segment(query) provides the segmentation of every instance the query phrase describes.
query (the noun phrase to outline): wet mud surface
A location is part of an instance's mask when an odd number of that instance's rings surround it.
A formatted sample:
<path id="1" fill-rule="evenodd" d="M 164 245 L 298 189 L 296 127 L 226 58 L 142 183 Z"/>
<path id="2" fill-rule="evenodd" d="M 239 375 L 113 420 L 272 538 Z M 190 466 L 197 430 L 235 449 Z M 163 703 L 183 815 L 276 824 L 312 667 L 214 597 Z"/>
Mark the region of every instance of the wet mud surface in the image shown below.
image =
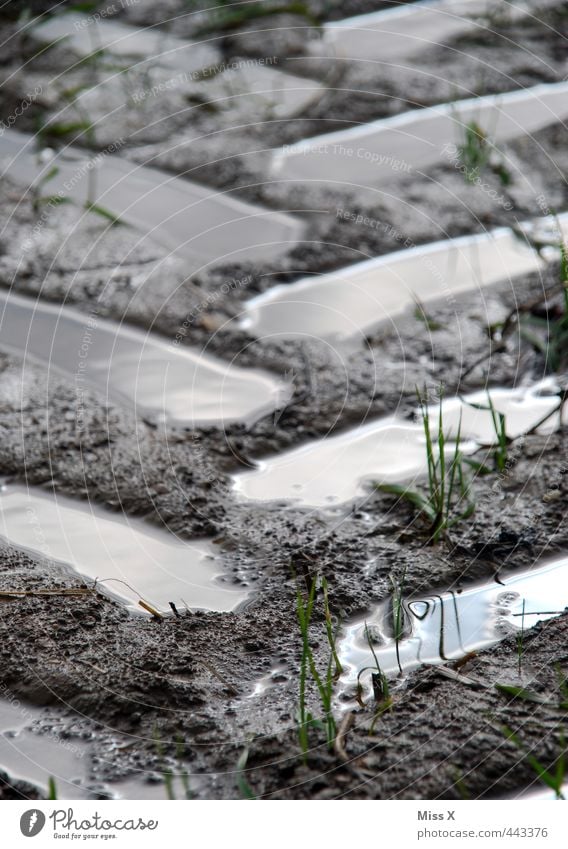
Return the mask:
<path id="1" fill-rule="evenodd" d="M 502 725 L 519 728 L 519 736 L 547 767 L 558 757 L 560 721 L 558 671 L 568 673 L 568 615 L 549 619 L 524 633 L 521 672 L 515 635 L 470 657 L 453 674 L 423 667 L 392 683 L 393 705 L 378 718 L 371 699 L 342 727 L 341 745 L 329 750 L 322 730 L 311 729 L 308 762 L 301 758 L 296 727 L 301 640 L 296 617 L 296 589 L 317 575 L 328 578 L 331 611 L 343 624 L 358 621 L 392 594 L 391 576 L 405 575 L 406 595 L 461 589 L 478 580 L 493 582 L 566 554 L 567 430 L 531 433 L 513 443 L 507 468 L 476 479 L 476 512 L 434 547 L 412 505 L 370 487 L 341 509 L 305 509 L 293 504 L 246 502 L 234 489 L 234 475 L 256 469 L 256 462 L 388 415 L 414 422 L 417 384 L 433 392 L 443 383 L 447 395 L 537 382 L 547 375 L 546 359 L 515 328 L 501 339 L 493 328 L 520 307 L 553 315 L 560 309 L 558 256 L 534 271 L 479 289 L 440 298 L 368 329 L 355 344 L 247 333 L 238 322 L 248 300 L 271 288 L 409 247 L 522 222 L 549 209 L 568 210 L 566 131 L 559 123 L 499 147 L 513 180 L 505 187 L 494 173 L 485 178 L 508 209 L 445 162 L 419 173 L 396 172 L 381 186 L 280 183 L 270 174 L 270 149 L 308 136 L 447 100 L 564 79 L 567 16 L 558 9 L 541 18 L 501 25 L 492 37 L 463 35 L 442 55 L 425 53 L 419 69 L 339 68 L 308 59 L 309 32 L 278 19 L 264 55 L 277 55 L 280 69 L 329 84 L 330 72 L 340 76 L 309 114 L 273 121 L 264 116 L 240 127 L 233 113 L 213 112 L 190 101 L 190 115 L 180 114 L 175 93 L 159 97 L 163 119 L 155 136 L 144 113 L 100 122 L 95 149 L 125 137 L 121 155 L 226 191 L 233 197 L 298 216 L 306 226 L 302 240 L 270 261 L 207 264 L 190 276 L 184 261 L 126 227 L 58 203 L 45 218 L 21 183 L 4 177 L 0 183 L 0 286 L 21 296 L 36 297 L 156 334 L 166 343 L 197 348 L 236 367 L 261 369 L 291 390 L 282 406 L 251 423 L 193 427 L 166 425 L 150 413 L 138 417 L 97 384 L 78 385 L 74 367 L 46 372 L 46 364 L 0 347 L 0 475 L 5 488 L 26 485 L 134 518 L 188 542 L 208 538 L 222 567 L 224 584 L 249 598 L 234 612 L 181 610 L 181 616 L 135 616 L 56 560 L 38 536 L 35 554 L 0 540 L 0 700 L 30 705 L 30 734 L 52 733 L 82 748 L 83 791 L 94 796 L 165 794 L 164 771 L 188 775 L 192 794 L 200 798 L 239 798 L 238 756 L 249 749 L 245 777 L 254 794 L 263 798 L 498 798 L 533 785 L 536 775 L 502 732 Z M 26 91 L 42 79 L 45 91 L 17 126 L 33 134 L 36 117 L 67 122 L 65 100 L 52 80 L 69 67 L 69 58 L 55 47 L 26 66 Z M 224 60 L 258 56 L 259 40 L 242 26 L 215 31 Z M 0 799 L 44 796 L 42 782 L 4 771 L 0 756 Z M 3 113 L 22 98 L 21 80 L 9 76 L 22 57 L 5 54 L 0 91 Z M 318 595 L 311 634 L 316 661 L 323 667 L 327 659 L 323 609 Z M 377 10 L 387 3 L 325 4 L 330 19 Z M 121 18 L 136 27 L 155 22 L 155 4 L 140 2 Z M 91 69 L 79 66 L 63 75 L 68 88 L 91 84 Z M 537 703 L 507 696 L 495 683 L 527 688 L 543 698 Z M 175 36 L 196 38 L 197 24 L 180 20 Z M 162 4 L 161 19 L 179 13 L 180 3 Z M 561 367 L 555 379 L 565 389 L 568 375 Z M 317 693 L 311 689 L 308 702 L 317 714 Z M 310 14 L 323 16 L 317 3 L 308 3 Z M 64 141 L 87 142 L 71 132 Z M 62 143 L 47 133 L 45 145 Z"/>

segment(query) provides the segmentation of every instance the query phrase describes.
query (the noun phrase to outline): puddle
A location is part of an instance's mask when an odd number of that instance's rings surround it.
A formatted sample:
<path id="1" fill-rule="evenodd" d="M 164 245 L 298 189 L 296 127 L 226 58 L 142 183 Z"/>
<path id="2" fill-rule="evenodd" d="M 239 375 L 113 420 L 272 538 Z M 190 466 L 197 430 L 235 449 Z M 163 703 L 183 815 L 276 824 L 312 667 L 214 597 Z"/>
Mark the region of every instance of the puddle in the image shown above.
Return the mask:
<path id="1" fill-rule="evenodd" d="M 301 222 L 283 213 L 271 211 L 241 201 L 228 195 L 129 161 L 112 154 L 90 157 L 77 149 L 67 147 L 40 161 L 32 136 L 9 130 L 0 136 L 0 161 L 3 173 L 28 190 L 36 187 L 41 194 L 52 196 L 60 194 L 84 208 L 91 190 L 90 200 L 152 240 L 189 261 L 188 274 L 211 262 L 230 262 L 239 260 L 272 259 L 277 252 L 287 250 L 299 240 L 303 227 Z M 41 182 L 54 168 L 59 169 L 43 189 Z"/>
<path id="2" fill-rule="evenodd" d="M 236 495 L 247 500 L 288 502 L 301 507 L 324 508 L 346 503 L 365 495 L 371 482 L 406 483 L 426 473 L 426 460 L 423 424 L 402 422 L 394 417 L 387 417 L 258 462 L 258 469 L 234 475 L 233 480 Z M 491 389 L 491 396 L 496 410 L 506 416 L 507 434 L 514 438 L 537 424 L 558 406 L 559 398 L 551 393 L 558 389 L 552 380 L 546 380 L 530 387 L 515 389 Z M 462 413 L 462 452 L 471 454 L 476 448 L 475 441 L 487 444 L 496 441 L 490 412 L 471 408 L 465 402 L 487 405 L 487 392 L 476 392 L 459 399 L 446 399 L 443 408 L 444 424 L 448 434 L 455 433 Z M 558 426 L 558 415 L 542 426 L 541 432 L 550 432 Z"/>
<path id="3" fill-rule="evenodd" d="M 506 797 L 507 801 L 527 800 L 532 802 L 537 801 L 558 801 L 554 791 L 535 780 L 529 788 L 524 789 L 517 793 Z M 561 792 L 565 799 L 568 799 L 568 782 L 562 785 Z"/>
<path id="4" fill-rule="evenodd" d="M 561 614 L 568 605 L 568 557 L 503 580 L 504 586 L 493 581 L 459 591 L 428 595 L 403 600 L 404 636 L 397 642 L 394 637 L 396 632 L 394 621 L 396 612 L 392 599 L 382 603 L 367 619 L 367 625 L 379 665 L 386 676 L 394 676 L 405 673 L 424 665 L 439 664 L 462 658 L 469 653 L 490 647 L 508 635 L 529 629 L 538 622 Z M 356 690 L 358 672 L 368 669 L 361 677 L 361 684 L 369 689 L 371 673 L 377 669 L 365 632 L 365 622 L 360 620 L 346 628 L 337 648 L 344 672 L 340 680 L 340 689 L 348 696 Z M 525 606 L 523 627 L 523 601 Z"/>
<path id="5" fill-rule="evenodd" d="M 55 780 L 58 799 L 76 800 L 97 798 L 101 796 L 116 799 L 167 799 L 164 782 L 158 774 L 143 771 L 117 781 L 103 782 L 93 778 L 92 754 L 108 762 L 111 758 L 102 756 L 99 745 L 89 743 L 77 736 L 71 736 L 64 732 L 69 721 L 52 711 L 25 704 L 4 689 L 0 697 L 0 773 L 5 773 L 9 781 L 30 784 L 47 797 L 50 777 Z M 180 765 L 172 764 L 173 784 L 176 798 L 185 798 L 183 783 L 180 777 L 175 775 Z M 117 746 L 135 748 L 138 740 L 134 737 L 117 737 Z M 188 775 L 187 780 L 193 792 L 197 787 L 197 777 Z"/>
<path id="6" fill-rule="evenodd" d="M 486 286 L 543 268 L 545 263 L 534 250 L 524 243 L 507 228 L 500 228 L 490 233 L 447 240 L 378 257 L 317 278 L 309 277 L 292 284 L 276 286 L 248 302 L 241 323 L 242 328 L 257 336 L 271 334 L 289 337 L 309 336 L 340 339 L 350 338 L 414 305 L 416 297 L 423 302 Z"/>
<path id="7" fill-rule="evenodd" d="M 0 493 L 0 533 L 10 544 L 73 570 L 88 579 L 107 579 L 100 586 L 101 591 L 117 600 L 133 612 L 144 613 L 137 602 L 141 598 L 163 613 L 171 615 L 170 600 L 183 612 L 187 608 L 222 612 L 235 610 L 249 595 L 246 591 L 230 588 L 217 579 L 223 576 L 222 560 L 218 549 L 207 540 L 184 541 L 167 532 L 152 528 L 148 523 L 61 496 L 9 485 Z"/>
<path id="8" fill-rule="evenodd" d="M 528 431 L 557 408 L 559 401 L 559 388 L 552 377 L 531 386 L 514 389 L 494 388 L 490 389 L 490 396 L 496 410 L 505 416 L 507 435 L 511 438 L 516 438 Z M 495 431 L 490 410 L 480 410 L 470 405 L 474 404 L 488 406 L 488 398 L 487 391 L 483 390 L 464 396 L 465 403 L 458 398 L 446 400 L 443 405 L 444 432 L 451 437 L 456 437 L 461 417 L 461 432 L 466 438 L 485 445 L 493 443 L 495 439 Z M 554 432 L 560 425 L 559 412 L 546 420 L 538 429 L 539 433 L 545 434 Z M 563 421 L 568 422 L 568 410 L 564 410 Z M 437 409 L 431 408 L 432 416 L 437 415 Z"/>
<path id="9" fill-rule="evenodd" d="M 254 699 L 281 685 L 290 683 L 289 670 L 286 664 L 281 663 L 273 667 L 270 672 L 258 678 L 251 693 L 246 696 L 246 699 Z"/>
<path id="10" fill-rule="evenodd" d="M 415 2 L 410 5 L 362 15 L 326 24 L 324 31 L 324 42 L 330 46 L 337 57 L 353 60 L 376 60 L 382 63 L 399 62 L 421 51 L 434 49 L 446 43 L 456 36 L 477 29 L 475 21 L 470 19 L 495 14 L 495 0 L 439 0 L 432 2 L 424 2 Z M 557 0 L 528 0 L 499 10 L 506 20 L 516 20 L 532 12 L 537 13 L 545 7 L 557 5 Z"/>
<path id="11" fill-rule="evenodd" d="M 302 112 L 314 101 L 322 96 L 324 89 L 319 82 L 257 64 L 246 64 L 246 60 L 240 65 L 238 63 L 210 79 L 205 78 L 200 87 L 202 96 L 222 109 L 229 109 L 235 112 L 235 121 L 239 113 L 243 121 L 246 114 L 261 116 L 266 120 L 289 117 Z"/>
<path id="12" fill-rule="evenodd" d="M 89 26 L 89 17 L 78 14 L 65 14 L 55 16 L 31 30 L 32 37 L 44 44 L 63 39 L 63 45 L 81 57 L 87 57 L 102 49 L 104 54 L 98 56 L 98 66 L 115 72 L 111 78 L 101 81 L 98 71 L 93 72 L 94 86 L 90 91 L 99 95 L 104 103 L 106 87 L 116 81 L 119 90 L 124 91 L 124 81 L 116 71 L 117 61 L 144 80 L 139 89 L 152 99 L 152 83 L 147 75 L 163 69 L 166 76 L 161 88 L 158 82 L 158 91 L 170 91 L 184 88 L 221 108 L 251 108 L 264 115 L 269 109 L 273 117 L 287 117 L 306 108 L 313 99 L 321 95 L 323 88 L 320 83 L 293 75 L 255 60 L 238 60 L 227 64 L 219 50 L 210 42 L 197 43 L 176 38 L 155 27 L 141 29 L 110 20 L 99 21 Z M 89 99 L 80 95 L 78 99 L 88 105 Z M 130 104 L 132 112 L 138 108 Z"/>
<path id="13" fill-rule="evenodd" d="M 398 482 L 402 479 L 411 479 L 425 471 L 425 451 L 423 443 L 423 431 L 419 425 L 398 423 L 390 416 L 339 435 L 329 437 L 258 463 L 258 469 L 233 476 L 237 495 L 247 499 L 261 501 L 288 501 L 305 507 L 329 507 L 349 501 L 365 492 L 365 482 L 379 478 L 385 482 Z"/>
<path id="14" fill-rule="evenodd" d="M 345 130 L 310 138 L 280 150 L 274 155 L 273 170 L 279 179 L 325 180 L 371 184 L 393 180 L 402 166 L 407 174 L 445 160 L 443 149 L 446 144 L 461 144 L 466 124 L 474 120 L 488 133 L 493 142 L 498 144 L 532 133 L 568 118 L 568 82 L 555 84 L 545 84 L 505 94 L 480 97 L 419 109 Z"/>
<path id="15" fill-rule="evenodd" d="M 58 736 L 57 728 L 39 733 L 32 731 L 29 726 L 45 721 L 45 713 L 38 708 L 21 704 L 19 698 L 0 699 L 0 772 L 5 772 L 11 780 L 25 782 L 31 784 L 47 797 L 49 777 L 55 778 L 59 798 L 74 800 L 92 797 L 88 779 L 89 772 L 88 749 L 84 742 L 75 738 L 64 739 Z"/>
<path id="16" fill-rule="evenodd" d="M 125 60 L 125 65 L 136 62 L 145 64 L 162 63 L 188 73 L 198 72 L 221 61 L 221 54 L 214 45 L 181 40 L 166 33 L 157 26 L 140 29 L 113 20 L 95 21 L 88 16 L 75 13 L 53 15 L 47 20 L 33 27 L 29 32 L 37 41 L 46 44 L 61 40 L 63 46 L 83 58 L 101 50 L 116 59 Z M 103 55 L 100 60 L 103 64 L 107 58 Z"/>
<path id="17" fill-rule="evenodd" d="M 89 315 L 67 308 L 0 291 L 0 346 L 26 358 L 30 357 L 74 379 L 78 402 L 78 426 L 80 422 L 83 395 L 90 383 L 104 391 L 110 399 L 132 405 L 138 415 L 149 415 L 169 424 L 188 426 L 226 424 L 237 421 L 250 423 L 282 405 L 289 393 L 285 385 L 260 370 L 242 369 L 180 345 L 169 344 L 154 335 L 98 318 L 95 310 Z"/>

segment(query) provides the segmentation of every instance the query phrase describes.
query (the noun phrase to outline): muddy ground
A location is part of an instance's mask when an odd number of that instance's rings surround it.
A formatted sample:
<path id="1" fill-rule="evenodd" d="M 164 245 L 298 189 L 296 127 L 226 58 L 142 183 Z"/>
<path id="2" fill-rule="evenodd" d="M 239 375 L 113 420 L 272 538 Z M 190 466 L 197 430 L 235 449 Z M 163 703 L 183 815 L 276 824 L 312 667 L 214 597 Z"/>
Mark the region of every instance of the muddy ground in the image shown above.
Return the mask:
<path id="1" fill-rule="evenodd" d="M 442 57 L 437 50 L 418 66 L 383 79 L 358 67 L 347 68 L 309 115 L 234 132 L 223 117 L 195 110 L 175 127 L 176 132 L 217 133 L 213 140 L 175 148 L 173 104 L 163 104 L 169 147 L 137 130 L 122 153 L 270 206 L 303 216 L 306 240 L 272 263 L 213 266 L 188 280 L 182 260 L 169 257 L 164 273 L 162 252 L 125 227 L 111 227 L 95 215 L 76 225 L 72 208 L 54 208 L 31 250 L 21 251 L 37 219 L 29 197 L 7 179 L 0 186 L 0 284 L 24 293 L 99 311 L 173 338 L 187 315 L 230 279 L 246 281 L 191 323 L 185 342 L 231 360 L 293 378 L 295 392 L 287 408 L 248 427 L 166 431 L 91 391 L 84 411 L 85 431 L 76 431 L 78 397 L 72 381 L 28 362 L 22 379 L 21 360 L 5 352 L 0 355 L 0 475 L 144 517 L 189 539 L 212 535 L 222 551 L 228 580 L 251 588 L 251 601 L 233 614 L 194 613 L 161 621 L 132 617 L 105 596 L 29 598 L 0 602 L 2 686 L 29 703 L 66 713 L 69 737 L 88 738 L 95 785 L 141 771 L 156 782 L 165 768 L 181 768 L 197 776 L 194 792 L 201 798 L 239 798 L 235 764 L 245 747 L 249 752 L 246 778 L 255 795 L 270 798 L 417 798 L 503 796 L 533 784 L 536 776 L 501 730 L 503 723 L 515 728 L 546 766 L 559 752 L 559 713 L 550 707 L 503 697 L 492 684 L 516 682 L 517 645 L 513 637 L 469 660 L 464 670 L 476 687 L 445 678 L 433 668 L 414 673 L 396 687 L 395 704 L 370 731 L 375 706 L 358 710 L 340 751 L 328 751 L 323 733 L 313 730 L 307 764 L 301 760 L 295 726 L 300 645 L 295 609 L 295 574 L 323 575 L 329 581 L 331 609 L 343 621 L 365 613 L 390 593 L 390 575 L 405 571 L 408 593 L 466 585 L 468 581 L 495 578 L 566 552 L 566 432 L 527 436 L 495 494 L 495 475 L 477 480 L 478 507 L 472 520 L 455 528 L 446 542 L 431 546 L 412 508 L 373 491 L 341 517 L 236 501 L 229 476 L 259 459 L 388 412 L 412 416 L 417 383 L 434 389 L 443 382 L 448 393 L 539 379 L 546 372 L 543 357 L 513 331 L 501 345 L 491 343 L 488 326 L 539 294 L 557 297 L 559 267 L 428 307 L 428 324 L 411 313 L 370 333 L 363 347 L 250 338 L 232 322 L 247 298 L 274 285 L 402 248 L 406 239 L 416 244 L 517 223 L 548 208 L 568 209 L 566 129 L 558 125 L 502 148 L 513 182 L 503 187 L 495 175 L 486 177 L 514 207 L 506 210 L 449 166 L 394 178 L 379 190 L 280 184 L 270 181 L 264 149 L 308 135 L 447 99 L 450 79 L 462 97 L 564 78 L 567 14 L 552 12 L 555 34 L 535 20 L 503 27 L 492 39 L 461 38 Z M 532 690 L 557 698 L 557 667 L 568 673 L 567 616 L 538 627 L 525 636 L 525 667 Z M 0 554 L 1 589 L 81 586 L 76 575 L 3 545 Z M 262 19 L 283 31 L 268 50 L 298 56 L 286 69 L 309 75 L 309 63 L 279 16 Z M 242 30 L 217 31 L 225 56 L 257 56 L 259 38 Z M 51 51 L 26 67 L 25 85 L 57 76 L 65 59 Z M 50 101 L 37 103 L 17 128 L 29 131 L 62 108 L 59 92 L 45 85 Z M 311 636 L 320 665 L 326 657 L 322 611 L 318 604 Z M 21 74 L 0 88 L 3 111 L 21 96 Z M 125 16 L 137 25 L 153 22 L 155 4 L 140 3 Z M 361 213 L 380 223 L 368 228 L 338 216 L 338 209 Z M 100 147 L 122 135 L 121 123 L 101 124 Z M 3 799 L 35 792 L 8 779 L 0 790 Z M 366 12 L 383 4 L 341 3 L 341 14 Z M 271 687 L 251 698 L 258 680 L 277 669 Z M 475 63 L 488 64 L 488 74 L 471 89 Z M 4 57 L 3 80 L 21 60 Z M 132 746 L 114 747 L 115 734 L 128 735 Z M 339 70 L 319 64 L 319 79 Z M 338 4 L 323 4 L 334 19 Z"/>

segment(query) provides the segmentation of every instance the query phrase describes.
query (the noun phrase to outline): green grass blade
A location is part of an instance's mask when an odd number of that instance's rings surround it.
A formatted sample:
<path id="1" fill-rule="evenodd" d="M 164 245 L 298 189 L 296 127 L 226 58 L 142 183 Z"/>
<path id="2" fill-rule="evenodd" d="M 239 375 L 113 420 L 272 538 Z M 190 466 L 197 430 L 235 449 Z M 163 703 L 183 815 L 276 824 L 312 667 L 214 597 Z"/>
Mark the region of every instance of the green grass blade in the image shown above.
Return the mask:
<path id="1" fill-rule="evenodd" d="M 395 484 L 377 484 L 376 488 L 384 493 L 395 495 L 404 499 L 411 503 L 426 515 L 430 521 L 434 521 L 436 515 L 431 505 L 429 500 L 416 490 L 410 490 L 403 486 Z"/>
<path id="2" fill-rule="evenodd" d="M 112 226 L 117 226 L 123 223 L 119 217 L 106 208 L 95 203 L 87 202 L 85 204 L 85 209 L 90 212 L 94 213 L 109 221 Z"/>
<path id="3" fill-rule="evenodd" d="M 247 764 L 249 752 L 248 748 L 245 748 L 240 755 L 236 765 L 237 773 L 237 777 L 236 781 L 238 790 L 242 798 L 248 800 L 256 800 L 257 797 L 248 782 L 244 776 L 244 771 Z"/>
<path id="4" fill-rule="evenodd" d="M 551 704 L 549 699 L 537 693 L 532 692 L 520 686 L 508 685 L 499 683 L 495 683 L 494 686 L 496 690 L 508 696 L 532 703 L 543 704 Z"/>
<path id="5" fill-rule="evenodd" d="M 527 751 L 515 733 L 508 726 L 504 725 L 503 729 L 506 736 L 524 755 L 529 764 L 544 784 L 553 790 L 558 798 L 563 798 L 560 787 L 557 782 L 557 776 L 552 774 L 539 762 L 537 758 Z"/>

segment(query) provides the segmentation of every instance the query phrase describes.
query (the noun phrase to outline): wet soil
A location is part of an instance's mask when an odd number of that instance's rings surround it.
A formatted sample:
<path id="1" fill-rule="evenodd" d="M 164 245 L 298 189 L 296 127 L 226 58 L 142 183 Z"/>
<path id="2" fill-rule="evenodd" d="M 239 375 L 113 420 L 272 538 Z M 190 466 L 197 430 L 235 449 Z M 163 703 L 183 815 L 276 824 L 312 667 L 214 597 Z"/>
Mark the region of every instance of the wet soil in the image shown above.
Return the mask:
<path id="1" fill-rule="evenodd" d="M 567 431 L 525 437 L 504 476 L 489 475 L 476 481 L 477 509 L 472 519 L 453 528 L 448 541 L 432 547 L 412 508 L 382 493 L 370 491 L 341 516 L 239 501 L 231 487 L 231 475 L 253 465 L 254 461 L 385 414 L 413 415 L 416 384 L 453 392 L 541 379 L 545 372 L 544 358 L 514 331 L 502 343 L 490 339 L 488 327 L 540 293 L 556 297 L 559 266 L 428 306 L 426 323 L 412 312 L 374 331 L 355 350 L 317 340 L 252 339 L 232 322 L 248 298 L 272 286 L 401 248 L 406 238 L 418 244 L 542 215 L 541 194 L 550 208 L 567 209 L 565 130 L 558 125 L 504 147 L 505 160 L 532 177 L 529 189 L 520 180 L 500 189 L 514 206 L 506 211 L 447 165 L 422 174 L 394 175 L 392 185 L 379 188 L 282 185 L 267 179 L 267 158 L 253 152 L 323 129 L 320 116 L 263 126 L 261 133 L 229 129 L 203 143 L 165 151 L 162 144 L 126 148 L 128 155 L 228 190 L 239 196 L 303 216 L 309 228 L 306 240 L 272 263 L 211 266 L 188 280 L 182 260 L 168 259 L 168 272 L 146 273 L 163 253 L 127 227 L 111 227 L 95 215 L 76 226 L 71 208 L 57 206 L 22 260 L 21 246 L 38 219 L 21 186 L 4 179 L 0 186 L 0 284 L 88 310 L 96 303 L 101 315 L 149 328 L 171 341 L 191 313 L 184 341 L 244 367 L 258 367 L 293 382 L 294 395 L 285 408 L 248 426 L 163 429 L 89 389 L 79 401 L 73 380 L 54 373 L 46 382 L 44 365 L 27 363 L 22 383 L 21 361 L 14 354 L 0 353 L 0 475 L 143 518 L 189 539 L 212 536 L 221 553 L 228 582 L 252 591 L 251 603 L 238 613 L 195 612 L 159 621 L 130 616 L 117 602 L 95 592 L 78 597 L 30 595 L 0 602 L 0 652 L 3 686 L 21 700 L 63 714 L 70 737 L 88 735 L 93 780 L 112 782 L 141 773 L 152 782 L 173 765 L 198 777 L 195 792 L 201 798 L 238 798 L 235 767 L 244 746 L 250 750 L 246 778 L 255 794 L 268 798 L 494 798 L 530 785 L 535 776 L 500 727 L 510 725 L 546 766 L 558 756 L 559 713 L 548 706 L 505 697 L 493 684 L 517 682 L 518 645 L 513 637 L 469 660 L 463 671 L 476 685 L 448 679 L 432 668 L 416 671 L 397 686 L 394 705 L 373 727 L 374 705 L 359 710 L 339 752 L 327 749 L 323 735 L 313 729 L 307 764 L 300 756 L 295 724 L 301 644 L 296 622 L 296 575 L 323 575 L 329 580 L 331 609 L 343 622 L 364 615 L 391 592 L 390 574 L 405 570 L 407 592 L 417 593 L 505 575 L 566 552 Z M 541 62 L 520 49 L 462 40 L 460 49 L 491 50 L 492 84 L 482 92 L 560 79 L 564 68 L 555 35 L 543 47 L 538 23 L 514 24 L 519 44 L 538 42 Z M 568 672 L 567 615 L 527 632 L 522 660 L 533 691 L 557 698 L 557 667 Z M 0 551 L 0 590 L 82 587 L 81 579 L 50 562 L 3 545 Z M 342 95 L 320 107 L 328 130 L 406 108 L 410 81 L 402 73 L 383 98 L 354 97 L 352 113 L 342 111 Z M 320 600 L 310 636 L 320 666 L 327 657 Z M 33 789 L 0 776 L 0 797 L 34 797 Z M 472 81 L 472 72 L 463 56 L 439 76 Z M 337 215 L 338 208 L 364 214 L 380 225 L 364 226 Z M 445 85 L 420 95 L 429 103 L 448 97 Z M 369 3 L 341 4 L 341 14 L 369 11 Z M 52 56 L 34 71 L 42 78 L 56 69 Z M 112 747 L 117 734 L 128 736 L 132 746 Z M 268 677 L 270 686 L 251 699 L 259 680 Z M 219 294 L 224 282 L 240 281 L 228 294 Z M 141 4 L 136 25 L 153 4 Z M 79 402 L 84 427 L 77 428 Z"/>

